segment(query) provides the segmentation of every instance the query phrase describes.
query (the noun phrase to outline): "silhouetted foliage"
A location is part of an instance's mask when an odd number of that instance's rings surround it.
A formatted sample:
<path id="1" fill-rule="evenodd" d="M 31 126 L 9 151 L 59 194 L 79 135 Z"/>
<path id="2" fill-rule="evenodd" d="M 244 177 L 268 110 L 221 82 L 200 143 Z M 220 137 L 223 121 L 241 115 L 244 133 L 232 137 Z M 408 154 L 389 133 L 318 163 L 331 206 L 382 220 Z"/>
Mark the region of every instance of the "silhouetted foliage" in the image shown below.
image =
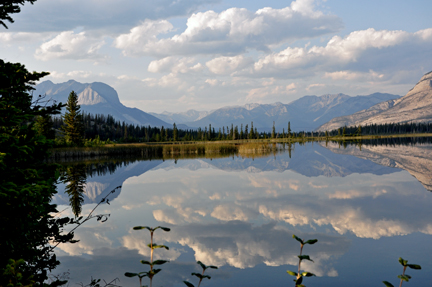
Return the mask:
<path id="1" fill-rule="evenodd" d="M 59 114 L 62 104 L 56 104 L 43 107 L 36 102 L 32 102 L 31 90 L 36 81 L 49 73 L 28 72 L 23 64 L 15 63 L 7 63 L 0 59 L 0 135 L 0 221 L 4 223 L 0 227 L 0 272 L 5 275 L 0 277 L 0 286 L 5 286 L 9 284 L 26 285 L 31 284 L 42 285 L 47 278 L 47 271 L 55 268 L 59 263 L 49 244 L 51 240 L 59 242 L 67 242 L 72 239 L 73 234 L 65 236 L 61 234 L 63 226 L 69 222 L 69 218 L 55 218 L 51 215 L 57 211 L 55 205 L 50 203 L 52 196 L 56 193 L 55 182 L 57 177 L 56 166 L 50 165 L 44 161 L 53 142 L 43 135 L 37 132 L 35 126 L 35 120 L 37 116 L 46 117 L 52 114 Z"/>
<path id="2" fill-rule="evenodd" d="M 19 5 L 24 5 L 26 1 L 32 4 L 37 1 L 35 0 L 2 0 L 0 4 L 0 24 L 5 27 L 3 28 L 8 28 L 5 22 L 6 21 L 13 23 L 14 21 L 10 14 L 18 13 L 22 10 L 21 9 Z"/>

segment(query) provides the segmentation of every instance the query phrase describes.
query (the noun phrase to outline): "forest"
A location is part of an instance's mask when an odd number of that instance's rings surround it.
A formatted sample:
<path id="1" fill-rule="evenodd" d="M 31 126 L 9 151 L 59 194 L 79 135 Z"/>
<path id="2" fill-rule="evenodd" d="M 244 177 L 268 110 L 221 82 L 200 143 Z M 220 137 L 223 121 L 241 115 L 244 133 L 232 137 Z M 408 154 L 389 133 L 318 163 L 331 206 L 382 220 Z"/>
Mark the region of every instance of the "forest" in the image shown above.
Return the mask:
<path id="1" fill-rule="evenodd" d="M 388 124 L 345 127 L 327 132 L 316 132 L 308 131 L 292 132 L 290 126 L 290 122 L 287 123 L 287 130 L 283 129 L 282 132 L 277 132 L 273 126 L 272 132 L 258 132 L 257 128 L 253 126 L 253 122 L 240 127 L 232 125 L 216 129 L 210 125 L 207 127 L 195 129 L 178 129 L 175 123 L 172 127 L 162 127 L 140 126 L 118 121 L 110 115 L 92 114 L 84 113 L 82 116 L 83 138 L 89 140 L 96 140 L 121 143 L 156 142 L 179 141 L 210 141 L 235 140 L 269 138 L 276 138 L 319 137 L 381 135 L 400 134 L 429 133 L 432 131 L 432 123 L 392 123 Z M 52 127 L 59 132 L 65 124 L 63 117 L 56 116 L 52 118 Z M 60 139 L 55 142 L 60 146 L 64 145 Z M 61 137 L 61 133 L 57 132 L 57 135 Z"/>

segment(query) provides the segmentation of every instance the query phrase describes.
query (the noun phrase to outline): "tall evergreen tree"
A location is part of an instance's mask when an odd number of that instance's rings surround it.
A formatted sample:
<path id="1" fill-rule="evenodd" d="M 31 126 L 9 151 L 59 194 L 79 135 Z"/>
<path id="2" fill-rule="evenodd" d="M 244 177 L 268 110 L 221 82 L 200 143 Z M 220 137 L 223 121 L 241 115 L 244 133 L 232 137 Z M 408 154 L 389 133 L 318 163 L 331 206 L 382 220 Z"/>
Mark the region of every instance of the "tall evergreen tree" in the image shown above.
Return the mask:
<path id="1" fill-rule="evenodd" d="M 291 133 L 290 122 L 288 122 L 288 128 L 287 132 L 288 134 L 288 138 L 292 137 L 291 136 Z"/>
<path id="2" fill-rule="evenodd" d="M 79 146 L 83 144 L 83 140 L 84 128 L 82 122 L 82 115 L 80 109 L 80 105 L 78 105 L 78 98 L 77 94 L 73 91 L 69 95 L 68 100 L 66 106 L 66 112 L 63 118 L 64 124 L 62 130 L 65 136 L 66 142 Z"/>
<path id="3" fill-rule="evenodd" d="M 275 121 L 273 121 L 273 125 L 272 129 L 271 138 L 274 139 L 275 137 Z"/>
<path id="4" fill-rule="evenodd" d="M 67 183 L 66 185 L 65 192 L 68 194 L 69 198 L 70 205 L 76 218 L 81 214 L 82 206 L 84 199 L 84 186 L 86 182 L 86 178 L 85 165 L 83 164 L 79 164 L 67 167 L 64 172 L 63 181 Z"/>
<path id="5" fill-rule="evenodd" d="M 177 127 L 175 123 L 173 123 L 173 141 L 178 141 L 178 132 Z"/>

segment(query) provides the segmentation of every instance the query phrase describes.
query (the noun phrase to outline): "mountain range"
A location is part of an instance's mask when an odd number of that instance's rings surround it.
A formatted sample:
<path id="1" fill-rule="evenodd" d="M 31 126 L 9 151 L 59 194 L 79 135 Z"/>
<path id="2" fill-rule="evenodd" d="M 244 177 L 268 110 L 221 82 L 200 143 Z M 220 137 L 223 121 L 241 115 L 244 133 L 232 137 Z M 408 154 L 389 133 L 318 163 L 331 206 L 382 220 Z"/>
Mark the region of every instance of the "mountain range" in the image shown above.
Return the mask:
<path id="1" fill-rule="evenodd" d="M 322 131 L 336 129 L 343 126 L 363 125 L 391 123 L 404 123 L 411 122 L 415 123 L 432 121 L 432 71 L 423 76 L 417 84 L 404 96 L 400 98 L 381 102 L 371 107 L 357 112 L 353 114 L 334 118 L 327 123 L 319 127 L 317 130 Z"/>
<path id="2" fill-rule="evenodd" d="M 52 100 L 58 102 L 66 103 L 70 92 L 73 91 L 78 95 L 78 103 L 81 107 L 81 110 L 85 113 L 110 115 L 119 121 L 131 124 L 148 126 L 148 125 L 160 127 L 163 126 L 169 126 L 171 125 L 139 109 L 124 106 L 120 101 L 117 93 L 113 88 L 106 84 L 99 82 L 89 83 L 80 83 L 70 79 L 68 82 L 56 84 L 48 80 L 36 85 L 33 94 L 35 98 L 40 95 L 44 96 L 44 100 Z"/>
<path id="3" fill-rule="evenodd" d="M 393 99 L 397 99 L 399 95 L 380 93 L 376 93 L 366 96 L 359 96 L 353 97 L 343 94 L 329 94 L 321 96 L 305 96 L 288 104 L 284 104 L 279 102 L 272 104 L 249 104 L 242 106 L 231 106 L 225 107 L 208 112 L 191 110 L 185 113 L 171 113 L 165 112 L 161 114 L 151 114 L 170 123 L 174 122 L 181 123 L 194 128 L 207 126 L 210 124 L 215 128 L 234 125 L 235 126 L 245 125 L 252 123 L 260 131 L 270 131 L 274 123 L 277 131 L 282 132 L 283 127 L 287 131 L 288 122 L 290 122 L 292 131 L 309 131 L 314 129 L 336 117 L 344 115 L 348 115 L 369 107 L 381 102 Z"/>
<path id="4" fill-rule="evenodd" d="M 403 98 L 397 95 L 382 93 L 375 93 L 370 95 L 353 97 L 343 94 L 330 94 L 319 96 L 305 96 L 287 104 L 280 103 L 266 104 L 253 103 L 242 106 L 229 106 L 209 111 L 203 111 L 189 110 L 185 112 L 176 113 L 164 112 L 160 114 L 156 113 L 147 113 L 136 108 L 130 108 L 125 106 L 120 102 L 118 94 L 112 87 L 100 82 L 82 84 L 73 80 L 63 83 L 55 84 L 49 80 L 35 86 L 34 96 L 45 95 L 46 99 L 66 103 L 69 93 L 73 90 L 78 94 L 78 102 L 84 112 L 96 114 L 109 114 L 118 120 L 137 125 L 164 127 L 169 127 L 175 122 L 179 128 L 204 128 L 210 125 L 214 128 L 247 125 L 251 124 L 260 131 L 270 131 L 274 122 L 277 132 L 287 131 L 289 121 L 291 130 L 295 132 L 315 130 L 319 131 L 332 130 L 344 126 L 390 123 L 419 122 L 427 122 L 432 121 L 432 72 L 424 75 L 418 83 Z"/>

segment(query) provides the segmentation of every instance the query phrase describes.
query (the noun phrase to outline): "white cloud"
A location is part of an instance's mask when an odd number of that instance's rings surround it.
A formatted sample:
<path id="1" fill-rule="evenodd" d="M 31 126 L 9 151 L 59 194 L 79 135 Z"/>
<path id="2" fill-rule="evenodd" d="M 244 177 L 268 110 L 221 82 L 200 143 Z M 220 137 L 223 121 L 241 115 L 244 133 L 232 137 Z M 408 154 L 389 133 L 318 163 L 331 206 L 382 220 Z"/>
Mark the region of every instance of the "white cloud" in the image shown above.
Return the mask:
<path id="1" fill-rule="evenodd" d="M 172 31 L 173 25 L 164 20 L 146 20 L 142 24 L 131 29 L 129 33 L 121 35 L 115 40 L 115 47 L 122 49 L 124 54 L 130 56 L 137 56 L 150 55 L 160 57 L 173 55 L 208 54 L 227 55 L 240 54 L 250 49 L 268 51 L 270 46 L 302 39 L 315 37 L 340 30 L 342 26 L 340 19 L 332 15 L 326 15 L 314 9 L 314 0 L 298 0 L 291 3 L 291 6 L 282 9 L 264 8 L 259 10 L 254 13 L 244 8 L 231 8 L 219 13 L 213 11 L 199 12 L 188 17 L 186 30 L 171 37 L 159 39 L 158 35 Z"/>
<path id="2" fill-rule="evenodd" d="M 146 20 L 139 25 L 139 26 L 132 28 L 128 34 L 123 34 L 117 37 L 114 42 L 115 47 L 123 50 L 123 54 L 126 56 L 134 56 L 147 53 L 154 49 L 163 48 L 161 47 L 156 47 L 156 43 L 158 42 L 157 35 L 166 33 L 170 32 L 174 28 L 172 24 L 165 20 L 158 20 L 156 21 Z"/>
<path id="3" fill-rule="evenodd" d="M 54 38 L 44 43 L 36 50 L 35 55 L 36 59 L 46 61 L 54 59 L 62 59 L 85 60 L 92 60 L 96 61 L 107 60 L 106 56 L 99 53 L 100 48 L 105 44 L 105 41 L 97 38 L 90 37 L 84 32 L 76 33 L 72 31 L 63 31 Z"/>
<path id="4" fill-rule="evenodd" d="M 194 58 L 184 57 L 181 58 L 177 57 L 167 57 L 162 59 L 153 61 L 148 65 L 148 71 L 155 73 L 171 72 L 175 74 L 180 73 L 184 74 L 190 72 L 196 72 L 200 71 L 204 68 L 201 63 L 197 63 Z"/>
<path id="5" fill-rule="evenodd" d="M 147 236 L 150 238 L 148 230 L 138 230 L 140 231 L 131 230 L 128 235 L 122 237 L 121 240 L 123 246 L 129 249 L 137 249 L 141 255 L 150 257 L 150 248 L 146 245 L 148 244 L 146 240 L 143 240 L 143 236 Z M 178 250 L 171 248 L 168 250 L 161 248 L 157 251 L 159 252 L 154 252 L 154 258 L 157 259 L 171 260 L 175 260 L 182 254 Z M 163 244 L 167 241 L 160 239 L 166 237 L 166 234 L 156 233 L 155 232 L 154 239 L 158 244 Z"/>
<path id="6" fill-rule="evenodd" d="M 253 63 L 253 62 L 252 58 L 246 58 L 242 55 L 238 55 L 240 56 L 226 57 L 221 57 L 215 58 L 207 62 L 206 65 L 211 72 L 215 74 L 230 74 L 238 70 L 244 69 L 244 68 Z"/>
<path id="7" fill-rule="evenodd" d="M 82 227 L 79 231 L 78 235 L 73 239 L 78 239 L 79 242 L 72 244 L 64 243 L 66 244 L 61 244 L 57 247 L 69 255 L 74 255 L 91 254 L 94 249 L 98 247 L 111 247 L 112 241 L 104 234 L 110 229 L 104 226 L 95 226 L 91 227 Z"/>
<path id="8" fill-rule="evenodd" d="M 327 72 L 324 74 L 324 78 L 330 78 L 334 80 L 381 80 L 385 78 L 385 75 L 383 74 L 378 73 L 371 70 L 370 71 L 365 73 L 359 72 L 353 72 L 346 70 L 345 71 Z"/>
<path id="9" fill-rule="evenodd" d="M 195 259 L 213 265 L 222 266 L 227 264 L 239 268 L 250 268 L 262 263 L 271 266 L 278 266 L 287 264 L 292 265 L 298 265 L 298 245 L 293 244 L 292 232 L 282 227 L 277 226 L 273 223 L 257 226 L 252 226 L 251 224 L 238 221 L 232 221 L 220 224 L 209 224 L 205 225 L 197 224 L 189 224 L 176 229 L 168 233 L 163 238 L 169 242 L 177 242 L 194 250 L 195 255 Z M 338 237 L 321 234 L 301 234 L 297 233 L 298 236 L 310 238 L 317 238 L 322 243 L 316 245 L 313 250 L 308 251 L 310 255 L 314 260 L 315 264 L 305 265 L 305 269 L 309 270 L 318 276 L 322 276 L 330 274 L 335 274 L 336 271 L 327 264 L 331 256 L 339 256 L 345 253 L 348 249 L 350 244 L 348 240 L 339 236 Z"/>
<path id="10" fill-rule="evenodd" d="M 225 204 L 216 206 L 211 214 L 211 216 L 215 218 L 223 221 L 238 220 L 243 221 L 247 221 L 257 216 L 258 214 L 257 212 L 248 208 L 236 205 L 232 203 L 230 204 Z"/>
<path id="11" fill-rule="evenodd" d="M 409 50 L 412 57 L 420 58 L 426 56 L 423 54 L 416 55 L 413 46 L 417 49 L 429 46 L 432 41 L 432 32 L 428 29 L 413 33 L 402 31 L 375 30 L 371 28 L 366 30 L 352 32 L 346 37 L 335 36 L 324 46 L 314 46 L 310 48 L 289 47 L 282 51 L 277 53 L 273 53 L 258 60 L 254 65 L 254 71 L 251 73 L 260 74 L 277 74 L 287 76 L 287 71 L 289 77 L 298 77 L 306 75 L 311 75 L 317 72 L 328 72 L 324 75 L 333 79 L 354 79 L 361 76 L 351 69 L 362 69 L 365 61 L 371 62 L 371 59 L 377 59 L 381 64 L 386 63 L 379 68 L 384 69 L 388 68 L 389 64 L 395 60 L 395 54 L 399 54 L 401 59 Z M 383 78 L 382 73 L 373 72 L 371 68 L 369 74 L 377 78 Z M 351 70 L 339 70 L 344 67 L 349 68 L 350 66 Z M 431 53 L 423 49 L 419 49 L 425 53 Z M 387 53 L 387 51 L 392 51 L 392 53 Z"/>

